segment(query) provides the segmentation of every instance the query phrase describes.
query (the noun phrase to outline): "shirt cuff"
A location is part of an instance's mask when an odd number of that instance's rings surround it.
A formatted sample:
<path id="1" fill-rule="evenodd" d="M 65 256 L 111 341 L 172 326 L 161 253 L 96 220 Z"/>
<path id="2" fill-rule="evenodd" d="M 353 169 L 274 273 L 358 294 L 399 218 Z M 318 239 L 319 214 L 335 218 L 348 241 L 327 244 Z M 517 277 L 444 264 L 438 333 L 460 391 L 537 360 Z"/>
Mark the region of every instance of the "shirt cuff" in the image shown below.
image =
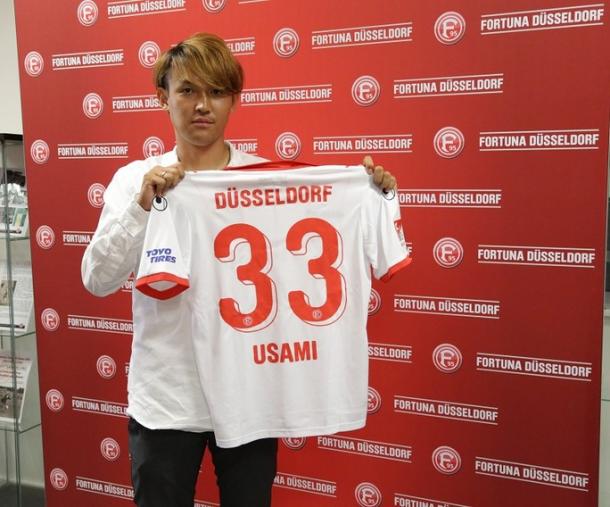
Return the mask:
<path id="1" fill-rule="evenodd" d="M 145 210 L 134 200 L 129 204 L 119 222 L 124 229 L 133 237 L 135 237 L 144 234 L 148 220 L 149 212 Z"/>

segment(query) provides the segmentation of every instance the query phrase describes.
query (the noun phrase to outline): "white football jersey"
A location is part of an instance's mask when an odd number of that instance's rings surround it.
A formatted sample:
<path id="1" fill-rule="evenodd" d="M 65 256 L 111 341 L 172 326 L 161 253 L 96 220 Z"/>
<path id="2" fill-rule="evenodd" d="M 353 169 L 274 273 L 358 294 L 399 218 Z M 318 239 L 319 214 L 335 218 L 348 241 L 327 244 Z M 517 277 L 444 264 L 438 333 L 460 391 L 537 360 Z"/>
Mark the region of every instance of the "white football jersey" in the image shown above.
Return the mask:
<path id="1" fill-rule="evenodd" d="M 397 193 L 384 194 L 374 184 L 362 166 L 327 166 L 294 168 L 290 163 L 257 165 L 245 169 L 188 173 L 182 183 L 152 207 L 135 287 L 157 299 L 178 298 L 191 309 L 195 358 L 219 446 L 232 447 L 265 437 L 303 437 L 356 429 L 364 426 L 367 412 L 368 358 L 366 325 L 372 273 L 384 281 L 410 262 L 402 228 Z"/>

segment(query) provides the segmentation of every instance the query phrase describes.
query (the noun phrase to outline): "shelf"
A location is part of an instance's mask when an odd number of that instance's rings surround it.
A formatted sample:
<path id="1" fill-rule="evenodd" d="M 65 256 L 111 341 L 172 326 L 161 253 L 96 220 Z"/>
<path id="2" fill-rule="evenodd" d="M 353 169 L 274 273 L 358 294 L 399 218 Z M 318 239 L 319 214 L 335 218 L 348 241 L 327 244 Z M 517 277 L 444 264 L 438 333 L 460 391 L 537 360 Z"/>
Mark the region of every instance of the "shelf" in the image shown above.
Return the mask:
<path id="1" fill-rule="evenodd" d="M 26 332 L 22 334 L 16 334 L 16 333 L 13 335 L 15 339 L 17 339 L 30 336 L 35 335 L 36 331 L 35 330 L 31 330 Z M 5 338 L 7 339 L 11 338 L 11 334 L 6 334 L 4 328 L 0 333 L 0 338 Z"/>
<path id="2" fill-rule="evenodd" d="M 23 428 L 19 427 L 16 431 L 20 434 L 23 434 L 31 430 L 41 426 L 41 422 L 36 422 L 28 424 Z M 15 432 L 15 426 L 14 422 L 0 422 L 0 431 L 4 431 Z"/>

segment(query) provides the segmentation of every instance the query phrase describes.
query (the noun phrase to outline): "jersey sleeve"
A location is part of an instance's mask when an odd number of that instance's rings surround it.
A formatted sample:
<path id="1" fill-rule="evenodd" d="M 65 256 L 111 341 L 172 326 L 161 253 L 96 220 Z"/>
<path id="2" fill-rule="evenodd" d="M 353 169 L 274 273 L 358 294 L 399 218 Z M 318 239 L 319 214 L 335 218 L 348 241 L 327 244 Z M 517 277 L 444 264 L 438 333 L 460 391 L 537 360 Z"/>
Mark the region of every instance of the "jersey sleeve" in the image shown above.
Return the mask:
<path id="1" fill-rule="evenodd" d="M 372 267 L 375 278 L 386 281 L 399 271 L 411 263 L 411 259 L 404 233 L 397 194 L 395 190 L 385 193 L 381 192 L 370 180 L 362 208 L 362 223 L 364 228 L 365 248 L 368 259 Z"/>
<path id="2" fill-rule="evenodd" d="M 187 220 L 178 219 L 168 203 L 163 212 L 153 206 L 151 210 L 146 232 L 145 239 L 135 283 L 135 287 L 143 293 L 151 297 L 164 300 L 174 297 L 189 288 L 190 247 L 191 239 Z"/>

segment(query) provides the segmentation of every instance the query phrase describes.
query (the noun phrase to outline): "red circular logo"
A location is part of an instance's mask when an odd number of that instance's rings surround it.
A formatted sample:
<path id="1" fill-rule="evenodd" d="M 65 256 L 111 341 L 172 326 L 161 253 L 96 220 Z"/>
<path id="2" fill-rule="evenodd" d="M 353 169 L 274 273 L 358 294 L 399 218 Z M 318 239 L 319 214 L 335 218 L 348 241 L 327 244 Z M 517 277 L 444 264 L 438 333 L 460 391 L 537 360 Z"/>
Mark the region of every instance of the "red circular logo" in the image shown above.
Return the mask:
<path id="1" fill-rule="evenodd" d="M 50 473 L 49 478 L 50 482 L 54 489 L 61 491 L 66 489 L 68 485 L 68 477 L 66 473 L 62 469 L 58 468 L 54 468 Z"/>
<path id="2" fill-rule="evenodd" d="M 304 437 L 295 437 L 291 438 L 282 438 L 282 442 L 283 442 L 285 446 L 292 450 L 299 450 L 303 448 L 305 446 L 306 442 L 306 438 Z"/>
<path id="3" fill-rule="evenodd" d="M 42 225 L 37 229 L 36 234 L 36 241 L 40 248 L 46 249 L 50 249 L 54 244 L 55 240 L 55 236 L 54 232 L 50 227 L 46 225 Z"/>
<path id="4" fill-rule="evenodd" d="M 444 373 L 454 373 L 462 366 L 462 355 L 459 349 L 455 346 L 451 344 L 445 343 L 437 346 L 434 350 L 432 356 L 433 362 L 438 370 Z"/>
<path id="5" fill-rule="evenodd" d="M 381 505 L 382 501 L 382 496 L 380 490 L 372 483 L 365 482 L 358 485 L 355 490 L 355 497 L 358 504 L 362 507 L 377 507 Z"/>
<path id="6" fill-rule="evenodd" d="M 381 307 L 381 297 L 378 291 L 373 288 L 372 287 L 369 299 L 368 308 L 368 316 L 372 315 L 378 312 Z"/>
<path id="7" fill-rule="evenodd" d="M 41 313 L 41 322 L 44 328 L 48 331 L 54 331 L 58 329 L 60 324 L 60 319 L 58 313 L 54 309 L 50 308 L 45 308 Z"/>
<path id="8" fill-rule="evenodd" d="M 434 149 L 439 156 L 446 158 L 453 158 L 459 155 L 462 151 L 464 147 L 465 141 L 464 137 L 461 131 L 454 127 L 445 127 L 437 132 L 434 138 Z"/>
<path id="9" fill-rule="evenodd" d="M 35 51 L 31 51 L 25 56 L 24 63 L 24 67 L 27 74 L 32 77 L 36 77 L 40 75 L 44 68 L 44 62 L 43 58 L 41 54 Z"/>
<path id="10" fill-rule="evenodd" d="M 466 22 L 463 16 L 456 12 L 447 12 L 438 17 L 434 27 L 435 35 L 438 41 L 444 44 L 450 45 L 459 42 L 465 34 L 466 26 Z"/>
<path id="11" fill-rule="evenodd" d="M 102 440 L 100 444 L 100 450 L 102 455 L 105 459 L 109 461 L 113 461 L 117 460 L 120 456 L 120 447 L 116 440 L 109 437 Z"/>
<path id="12" fill-rule="evenodd" d="M 381 397 L 378 391 L 372 387 L 368 387 L 367 410 L 368 414 L 373 414 L 379 411 L 381 407 L 382 401 Z"/>
<path id="13" fill-rule="evenodd" d="M 33 142 L 30 149 L 30 155 L 33 161 L 38 164 L 42 164 L 46 163 L 49 159 L 50 155 L 50 149 L 48 145 L 45 141 L 38 139 Z"/>
<path id="14" fill-rule="evenodd" d="M 141 65 L 147 68 L 152 68 L 160 55 L 161 51 L 159 47 L 155 42 L 151 41 L 146 41 L 141 45 L 139 49 L 138 56 Z"/>
<path id="15" fill-rule="evenodd" d="M 99 208 L 103 207 L 104 203 L 103 197 L 105 190 L 104 184 L 97 183 L 93 183 L 89 188 L 87 193 L 88 201 L 92 207 Z"/>
<path id="16" fill-rule="evenodd" d="M 434 450 L 432 457 L 432 461 L 435 468 L 441 473 L 448 475 L 455 474 L 461 467 L 461 457 L 455 449 L 447 446 L 441 446 Z"/>
<path id="17" fill-rule="evenodd" d="M 226 4 L 226 0 L 202 0 L 202 3 L 205 10 L 212 13 L 217 13 L 221 11 L 225 6 Z"/>
<path id="18" fill-rule="evenodd" d="M 89 93 L 84 97 L 82 105 L 85 116 L 91 119 L 96 119 L 102 114 L 103 110 L 103 100 L 98 94 L 94 93 Z"/>
<path id="19" fill-rule="evenodd" d="M 46 394 L 45 398 L 46 404 L 49 409 L 54 412 L 58 412 L 62 410 L 64 405 L 64 398 L 62 394 L 59 390 L 55 389 L 50 389 Z"/>
<path id="20" fill-rule="evenodd" d="M 91 0 L 83 0 L 79 5 L 77 11 L 77 16 L 80 23 L 84 26 L 92 26 L 97 21 L 98 15 L 98 8 L 95 2 Z"/>
<path id="21" fill-rule="evenodd" d="M 436 262 L 441 266 L 447 268 L 453 268 L 460 264 L 464 255 L 464 251 L 462 245 L 455 238 L 445 237 L 436 242 L 433 248 L 433 255 Z"/>
<path id="22" fill-rule="evenodd" d="M 293 160 L 297 158 L 301 150 L 301 142 L 298 136 L 291 132 L 284 132 L 276 139 L 275 150 L 279 157 L 286 160 Z"/>
<path id="23" fill-rule="evenodd" d="M 295 30 L 291 28 L 281 28 L 275 35 L 273 39 L 273 46 L 277 55 L 281 57 L 292 57 L 297 51 L 300 44 L 299 36 Z"/>
<path id="24" fill-rule="evenodd" d="M 106 379 L 110 379 L 114 377 L 116 372 L 116 363 L 111 357 L 106 355 L 102 355 L 97 359 L 96 366 L 98 373 L 102 378 Z"/>
<path id="25" fill-rule="evenodd" d="M 379 83 L 373 76 L 361 76 L 354 81 L 351 92 L 353 100 L 360 106 L 369 106 L 375 103 L 380 98 L 381 88 Z"/>
<path id="26" fill-rule="evenodd" d="M 157 137 L 152 136 L 147 138 L 144 142 L 143 147 L 143 153 L 145 158 L 155 156 L 159 156 L 163 154 L 165 150 L 164 145 L 161 139 Z"/>

